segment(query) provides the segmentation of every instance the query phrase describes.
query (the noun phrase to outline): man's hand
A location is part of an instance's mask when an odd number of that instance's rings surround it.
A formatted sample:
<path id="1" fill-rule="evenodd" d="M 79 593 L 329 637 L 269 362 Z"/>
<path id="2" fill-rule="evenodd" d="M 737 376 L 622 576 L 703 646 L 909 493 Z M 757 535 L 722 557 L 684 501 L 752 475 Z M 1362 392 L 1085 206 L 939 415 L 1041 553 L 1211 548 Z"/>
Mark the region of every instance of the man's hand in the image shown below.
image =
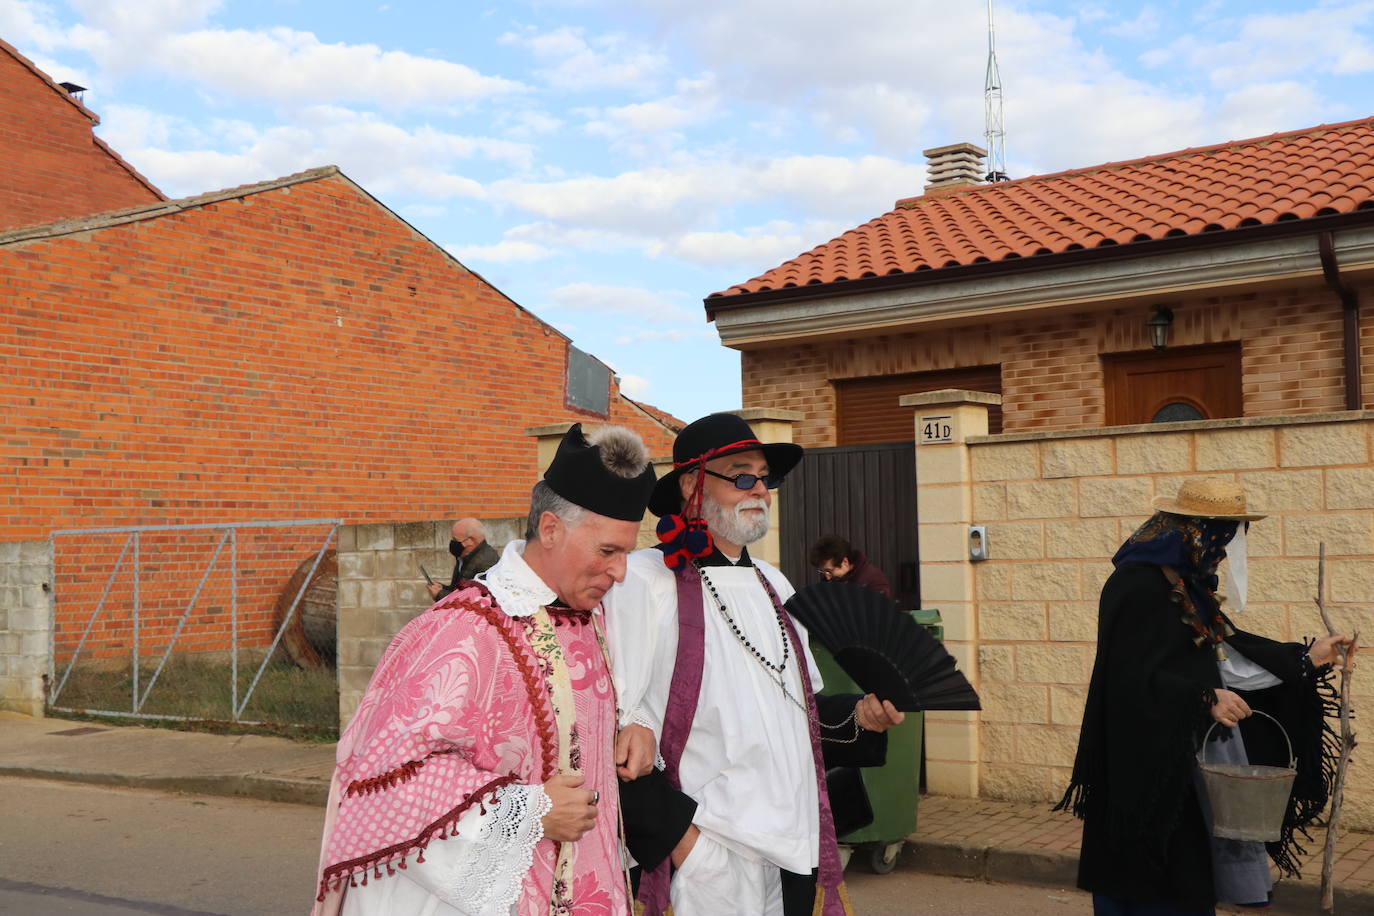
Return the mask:
<path id="1" fill-rule="evenodd" d="M 1229 727 L 1235 727 L 1240 720 L 1252 715 L 1252 710 L 1245 701 L 1235 692 L 1225 689 L 1217 689 L 1215 693 L 1218 701 L 1211 707 L 1211 715 L 1216 722 Z"/>
<path id="2" fill-rule="evenodd" d="M 432 600 L 437 600 L 442 587 L 439 583 L 429 582 L 426 586 L 428 592 Z"/>
<path id="3" fill-rule="evenodd" d="M 685 861 L 695 845 L 700 833 L 699 829 L 694 825 L 689 824 L 688 829 L 671 852 L 670 857 L 673 868 L 680 868 Z"/>
<path id="4" fill-rule="evenodd" d="M 636 724 L 629 724 L 619 731 L 616 737 L 614 748 L 617 775 L 624 781 L 631 781 L 650 772 L 653 768 L 656 751 L 656 742 L 653 732 L 644 726 Z"/>
<path id="5" fill-rule="evenodd" d="M 905 714 L 895 708 L 890 701 L 881 701 L 873 694 L 866 694 L 856 706 L 856 715 L 859 726 L 867 731 L 883 732 L 905 720 Z"/>
<path id="6" fill-rule="evenodd" d="M 1319 667 L 1325 664 L 1335 664 L 1340 661 L 1339 647 L 1346 652 L 1344 667 L 1351 669 L 1355 668 L 1354 659 L 1358 650 L 1353 637 L 1342 634 L 1337 634 L 1316 640 L 1308 650 L 1308 655 L 1314 666 Z"/>
<path id="7" fill-rule="evenodd" d="M 541 818 L 545 836 L 556 841 L 575 842 L 594 826 L 597 815 L 597 809 L 592 792 L 579 788 L 584 782 L 582 774 L 571 773 L 556 775 L 542 786 L 552 803 L 552 809 Z"/>

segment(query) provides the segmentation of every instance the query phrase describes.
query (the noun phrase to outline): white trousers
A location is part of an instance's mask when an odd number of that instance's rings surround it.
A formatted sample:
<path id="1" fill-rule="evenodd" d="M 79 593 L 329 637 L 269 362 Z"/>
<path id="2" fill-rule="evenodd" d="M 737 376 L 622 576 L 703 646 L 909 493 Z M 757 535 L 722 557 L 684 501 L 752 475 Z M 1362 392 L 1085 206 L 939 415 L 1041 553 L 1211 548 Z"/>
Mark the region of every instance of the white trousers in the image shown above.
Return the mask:
<path id="1" fill-rule="evenodd" d="M 747 858 L 736 853 L 702 833 L 682 866 L 673 874 L 670 890 L 674 916 L 783 916 L 783 905 L 779 868 L 766 860 Z"/>

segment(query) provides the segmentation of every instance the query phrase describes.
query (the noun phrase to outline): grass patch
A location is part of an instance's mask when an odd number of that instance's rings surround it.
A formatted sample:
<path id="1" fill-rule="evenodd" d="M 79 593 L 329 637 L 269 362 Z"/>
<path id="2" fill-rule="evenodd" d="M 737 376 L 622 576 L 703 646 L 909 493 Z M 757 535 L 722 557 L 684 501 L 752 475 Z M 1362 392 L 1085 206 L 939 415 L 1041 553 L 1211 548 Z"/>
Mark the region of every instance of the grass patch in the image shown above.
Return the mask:
<path id="1" fill-rule="evenodd" d="M 189 722 L 173 718 L 152 720 L 100 714 L 111 711 L 129 711 L 132 707 L 132 678 L 129 668 L 113 669 L 100 665 L 76 665 L 56 701 L 59 706 L 81 710 L 77 713 L 50 710 L 53 716 L 128 725 L 149 724 L 184 730 L 230 734 L 272 734 L 312 741 L 335 741 L 338 735 L 338 697 L 335 669 L 301 669 L 279 652 L 267 666 L 240 718 L 254 725 L 233 721 L 230 684 L 233 669 L 228 661 L 175 655 L 169 658 L 140 711 L 147 716 L 184 717 Z M 251 663 L 240 658 L 238 674 L 238 698 L 241 703 L 261 660 Z M 140 664 L 139 691 L 146 691 L 156 669 L 156 662 Z"/>

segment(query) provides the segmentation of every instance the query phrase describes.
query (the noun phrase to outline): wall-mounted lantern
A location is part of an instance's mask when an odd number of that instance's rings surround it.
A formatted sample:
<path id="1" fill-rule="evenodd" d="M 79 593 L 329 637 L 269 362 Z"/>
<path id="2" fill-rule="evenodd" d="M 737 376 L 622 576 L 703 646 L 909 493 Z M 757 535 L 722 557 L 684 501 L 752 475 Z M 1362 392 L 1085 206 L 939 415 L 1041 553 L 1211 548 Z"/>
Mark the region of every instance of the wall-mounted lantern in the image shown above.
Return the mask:
<path id="1" fill-rule="evenodd" d="M 1164 349 L 1168 344 L 1170 330 L 1173 320 L 1173 313 L 1168 307 L 1158 306 L 1155 312 L 1147 323 L 1147 327 L 1153 349 Z"/>

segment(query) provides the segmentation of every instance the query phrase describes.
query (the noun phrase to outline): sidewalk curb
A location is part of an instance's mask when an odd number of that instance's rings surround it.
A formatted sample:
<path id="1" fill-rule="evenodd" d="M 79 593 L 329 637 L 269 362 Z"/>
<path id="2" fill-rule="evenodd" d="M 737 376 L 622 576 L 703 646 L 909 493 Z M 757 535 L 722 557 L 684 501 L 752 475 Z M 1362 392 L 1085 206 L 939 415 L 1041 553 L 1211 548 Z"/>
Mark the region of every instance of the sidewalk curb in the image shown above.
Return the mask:
<path id="1" fill-rule="evenodd" d="M 905 852 L 898 860 L 898 869 L 988 881 L 1070 888 L 1076 887 L 1078 858 L 1077 854 L 1036 849 L 962 845 L 957 843 L 923 840 L 913 837 L 908 840 Z M 1320 887 L 1317 880 L 1284 880 L 1275 885 L 1272 909 L 1260 911 L 1278 916 L 1288 913 L 1307 914 L 1318 911 Z M 1374 890 L 1344 890 L 1338 887 L 1335 896 L 1335 912 L 1374 913 Z"/>
<path id="2" fill-rule="evenodd" d="M 137 776 L 46 768 L 0 765 L 0 777 L 32 778 L 202 795 L 248 798 L 266 801 L 323 807 L 327 802 L 329 785 L 318 781 L 285 778 L 262 773 L 233 776 L 197 777 Z"/>
<path id="3" fill-rule="evenodd" d="M 910 870 L 983 880 L 1013 883 L 1029 883 L 1068 887 L 1074 887 L 1077 873 L 1077 856 L 1070 853 L 988 846 L 974 846 L 912 838 L 907 845 L 908 854 L 899 862 L 899 866 Z"/>

